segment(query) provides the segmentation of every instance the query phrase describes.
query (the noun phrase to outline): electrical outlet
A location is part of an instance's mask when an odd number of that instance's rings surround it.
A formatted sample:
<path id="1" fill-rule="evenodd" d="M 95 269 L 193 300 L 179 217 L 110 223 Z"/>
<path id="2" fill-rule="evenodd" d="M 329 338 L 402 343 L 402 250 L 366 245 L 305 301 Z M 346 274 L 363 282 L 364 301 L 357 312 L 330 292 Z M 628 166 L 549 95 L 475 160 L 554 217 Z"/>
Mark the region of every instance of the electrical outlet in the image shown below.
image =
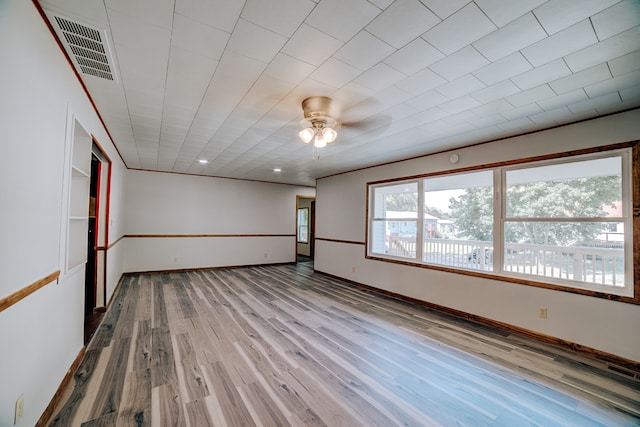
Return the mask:
<path id="1" fill-rule="evenodd" d="M 15 406 L 14 425 L 17 424 L 24 414 L 24 396 L 25 395 L 21 394 L 16 401 Z"/>
<path id="2" fill-rule="evenodd" d="M 175 264 L 178 260 L 178 258 L 176 257 L 175 258 L 174 256 L 173 261 Z"/>
<path id="3" fill-rule="evenodd" d="M 268 255 L 267 253 L 264 253 L 264 257 L 265 259 L 269 256 Z"/>
<path id="4" fill-rule="evenodd" d="M 539 307 L 538 310 L 538 317 L 541 318 L 547 318 L 547 313 L 548 315 L 547 308 L 545 307 Z"/>
<path id="5" fill-rule="evenodd" d="M 356 271 L 356 269 L 354 265 L 352 268 L 352 273 L 355 273 Z"/>

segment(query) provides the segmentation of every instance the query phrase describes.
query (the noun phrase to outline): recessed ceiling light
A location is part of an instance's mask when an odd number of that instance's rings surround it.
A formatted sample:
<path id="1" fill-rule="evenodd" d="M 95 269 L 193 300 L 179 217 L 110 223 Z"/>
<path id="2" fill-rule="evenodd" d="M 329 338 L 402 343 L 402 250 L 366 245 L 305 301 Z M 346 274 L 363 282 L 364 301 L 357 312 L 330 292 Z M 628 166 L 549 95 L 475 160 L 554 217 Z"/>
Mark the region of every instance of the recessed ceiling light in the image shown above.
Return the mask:
<path id="1" fill-rule="evenodd" d="M 207 164 L 208 162 L 208 160 L 204 159 L 200 159 L 197 161 L 201 164 Z"/>
<path id="2" fill-rule="evenodd" d="M 275 168 L 274 167 L 273 172 L 278 173 L 282 172 L 282 169 L 280 168 Z"/>

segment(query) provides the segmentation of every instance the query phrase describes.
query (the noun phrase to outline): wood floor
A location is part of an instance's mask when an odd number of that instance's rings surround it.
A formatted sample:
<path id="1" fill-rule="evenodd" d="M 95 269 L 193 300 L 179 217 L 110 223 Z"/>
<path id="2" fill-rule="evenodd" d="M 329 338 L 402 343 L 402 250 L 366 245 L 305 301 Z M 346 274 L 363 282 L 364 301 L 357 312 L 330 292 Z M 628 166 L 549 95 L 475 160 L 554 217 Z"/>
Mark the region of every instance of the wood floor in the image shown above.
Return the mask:
<path id="1" fill-rule="evenodd" d="M 386 426 L 501 426 L 622 426 L 640 425 L 640 380 L 614 371 L 603 362 L 581 357 L 564 350 L 365 291 L 348 284 L 314 273 L 309 263 L 125 277 L 106 314 L 62 403 L 49 424 L 56 426 Z"/>

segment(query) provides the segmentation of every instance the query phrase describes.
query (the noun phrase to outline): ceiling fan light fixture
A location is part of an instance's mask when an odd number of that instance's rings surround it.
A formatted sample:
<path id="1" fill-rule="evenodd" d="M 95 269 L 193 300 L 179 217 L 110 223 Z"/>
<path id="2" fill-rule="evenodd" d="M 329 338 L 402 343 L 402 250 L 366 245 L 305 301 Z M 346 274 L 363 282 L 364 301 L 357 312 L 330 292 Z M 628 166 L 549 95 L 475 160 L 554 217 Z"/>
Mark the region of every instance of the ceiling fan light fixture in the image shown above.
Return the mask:
<path id="1" fill-rule="evenodd" d="M 327 142 L 321 134 L 317 134 L 314 141 L 314 147 L 317 148 L 323 148 L 327 146 Z"/>
<path id="2" fill-rule="evenodd" d="M 325 127 L 322 131 L 322 136 L 324 140 L 328 143 L 329 143 L 333 142 L 336 138 L 337 137 L 337 133 L 333 128 L 329 127 Z"/>
<path id="3" fill-rule="evenodd" d="M 310 127 L 309 127 L 302 129 L 298 134 L 301 140 L 305 143 L 309 143 L 313 138 L 315 134 L 315 130 Z"/>
<path id="4" fill-rule="evenodd" d="M 305 127 L 298 134 L 300 138 L 303 142 L 308 143 L 313 139 L 315 148 L 322 148 L 327 146 L 327 144 L 333 142 L 337 137 L 337 133 L 336 129 L 340 126 L 340 122 L 334 118 L 335 110 L 332 104 L 332 100 L 327 97 L 317 96 L 305 98 L 302 102 L 302 107 L 304 115 L 304 119 L 301 124 Z"/>

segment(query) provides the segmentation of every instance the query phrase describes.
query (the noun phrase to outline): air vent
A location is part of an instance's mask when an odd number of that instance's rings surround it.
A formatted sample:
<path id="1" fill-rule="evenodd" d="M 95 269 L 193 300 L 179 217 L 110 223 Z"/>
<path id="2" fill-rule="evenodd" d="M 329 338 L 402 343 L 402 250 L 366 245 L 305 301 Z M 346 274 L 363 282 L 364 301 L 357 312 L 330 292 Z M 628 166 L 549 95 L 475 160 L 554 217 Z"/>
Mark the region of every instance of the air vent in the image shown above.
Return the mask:
<path id="1" fill-rule="evenodd" d="M 106 43 L 106 37 L 104 32 L 59 16 L 53 16 L 58 26 L 58 30 L 64 39 L 62 41 L 68 49 L 68 53 L 74 58 L 80 71 L 85 74 L 104 79 L 114 81 L 115 77 L 114 68 L 110 59 L 110 52 Z"/>

